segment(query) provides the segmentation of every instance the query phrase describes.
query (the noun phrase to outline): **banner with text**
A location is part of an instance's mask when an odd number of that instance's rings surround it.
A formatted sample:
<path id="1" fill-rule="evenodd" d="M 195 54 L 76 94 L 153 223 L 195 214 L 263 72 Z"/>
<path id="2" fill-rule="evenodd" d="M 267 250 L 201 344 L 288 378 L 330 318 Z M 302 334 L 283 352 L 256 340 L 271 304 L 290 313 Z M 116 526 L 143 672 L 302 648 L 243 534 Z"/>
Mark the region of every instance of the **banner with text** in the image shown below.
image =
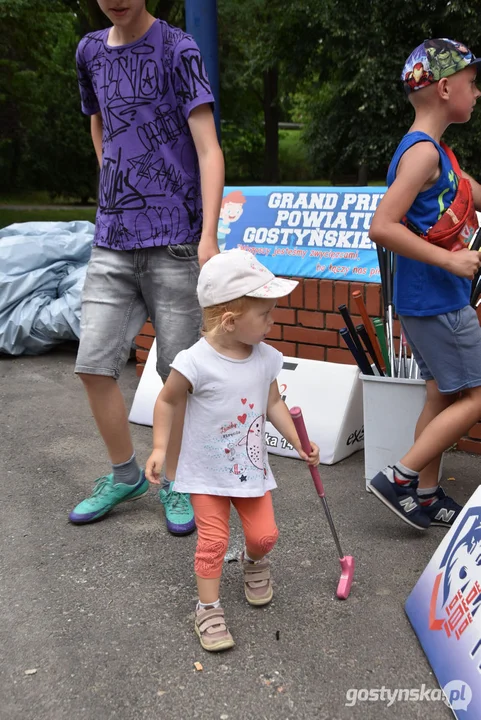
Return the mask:
<path id="1" fill-rule="evenodd" d="M 221 250 L 240 247 L 254 253 L 274 274 L 312 278 L 338 279 L 379 283 L 380 277 L 375 245 L 369 240 L 368 232 L 373 215 L 385 191 L 384 187 L 345 188 L 279 187 L 225 187 L 218 227 L 218 239 Z"/>

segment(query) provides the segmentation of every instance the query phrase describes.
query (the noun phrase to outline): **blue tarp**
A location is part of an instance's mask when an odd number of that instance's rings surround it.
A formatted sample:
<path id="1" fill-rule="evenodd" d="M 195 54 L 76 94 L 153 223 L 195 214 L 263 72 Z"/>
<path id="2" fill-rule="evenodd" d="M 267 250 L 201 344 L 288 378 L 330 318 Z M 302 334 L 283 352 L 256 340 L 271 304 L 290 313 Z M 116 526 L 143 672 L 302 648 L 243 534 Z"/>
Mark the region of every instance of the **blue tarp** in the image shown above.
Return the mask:
<path id="1" fill-rule="evenodd" d="M 78 339 L 80 330 L 81 294 L 85 278 L 87 263 L 90 257 L 95 225 L 86 221 L 67 222 L 34 222 L 14 224 L 0 230 L 0 352 L 15 355 L 27 354 L 33 355 L 43 353 L 62 341 Z"/>

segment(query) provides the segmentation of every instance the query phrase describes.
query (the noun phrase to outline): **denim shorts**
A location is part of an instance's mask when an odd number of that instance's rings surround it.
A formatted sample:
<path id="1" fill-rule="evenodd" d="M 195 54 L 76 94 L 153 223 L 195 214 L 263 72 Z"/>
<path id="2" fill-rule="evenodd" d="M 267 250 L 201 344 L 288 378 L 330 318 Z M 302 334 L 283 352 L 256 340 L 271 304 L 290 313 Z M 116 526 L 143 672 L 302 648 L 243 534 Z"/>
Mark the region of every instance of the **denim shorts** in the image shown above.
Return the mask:
<path id="1" fill-rule="evenodd" d="M 404 332 L 420 370 L 421 378 L 427 381 L 434 379 L 441 393 L 450 394 L 466 389 L 481 386 L 481 327 L 475 310 L 470 305 L 458 310 L 441 315 L 422 317 L 404 316 L 400 318 Z"/>
<path id="2" fill-rule="evenodd" d="M 157 344 L 157 371 L 164 382 L 170 371 L 170 364 L 178 352 L 191 346 L 200 338 L 201 314 L 196 292 L 199 269 L 197 245 L 178 245 L 120 251 L 94 246 L 88 266 L 82 299 L 79 348 L 74 372 L 110 376 L 117 379 L 130 354 L 133 342 L 149 315 L 155 329 Z"/>

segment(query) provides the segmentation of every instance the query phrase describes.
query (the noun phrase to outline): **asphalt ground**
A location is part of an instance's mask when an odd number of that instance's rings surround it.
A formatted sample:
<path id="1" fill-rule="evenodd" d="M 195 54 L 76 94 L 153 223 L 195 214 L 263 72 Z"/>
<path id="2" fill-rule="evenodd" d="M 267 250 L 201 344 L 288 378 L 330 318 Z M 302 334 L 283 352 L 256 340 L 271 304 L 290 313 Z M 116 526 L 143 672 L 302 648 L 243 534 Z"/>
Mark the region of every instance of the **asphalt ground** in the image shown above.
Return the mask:
<path id="1" fill-rule="evenodd" d="M 237 646 L 226 653 L 208 654 L 202 650 L 193 631 L 193 612 L 196 598 L 193 559 L 196 537 L 176 538 L 166 532 L 162 509 L 153 490 L 135 503 L 121 505 L 102 521 L 81 528 L 68 523 L 67 512 L 91 490 L 93 479 L 109 471 L 108 460 L 95 428 L 81 383 L 73 374 L 74 350 L 69 346 L 40 357 L 0 358 L 0 469 L 2 478 L 0 576 L 0 719 L 5 720 L 54 720 L 78 718 L 92 720 L 183 720 L 193 718 L 228 720 L 306 720 L 448 718 L 453 715 L 440 700 L 354 702 L 358 690 L 438 688 L 434 675 L 404 613 L 405 600 L 444 535 L 439 527 L 422 534 L 403 524 L 364 489 L 362 451 L 335 466 L 320 466 L 329 503 L 346 554 L 354 555 L 358 567 L 350 598 L 341 602 L 334 595 L 341 571 L 332 539 L 306 465 L 295 460 L 270 456 L 279 487 L 274 496 L 280 539 L 271 556 L 275 583 L 275 599 L 267 608 L 251 608 L 244 599 L 239 563 L 226 561 L 222 589 L 222 603 Z M 478 486 L 479 457 L 451 451 L 445 458 L 444 473 L 450 495 L 464 503 Z M 151 428 L 131 426 L 138 455 L 144 461 L 150 452 Z M 120 382 L 130 408 L 138 381 L 134 363 L 129 363 Z M 239 522 L 233 512 L 230 560 L 242 546 Z"/>

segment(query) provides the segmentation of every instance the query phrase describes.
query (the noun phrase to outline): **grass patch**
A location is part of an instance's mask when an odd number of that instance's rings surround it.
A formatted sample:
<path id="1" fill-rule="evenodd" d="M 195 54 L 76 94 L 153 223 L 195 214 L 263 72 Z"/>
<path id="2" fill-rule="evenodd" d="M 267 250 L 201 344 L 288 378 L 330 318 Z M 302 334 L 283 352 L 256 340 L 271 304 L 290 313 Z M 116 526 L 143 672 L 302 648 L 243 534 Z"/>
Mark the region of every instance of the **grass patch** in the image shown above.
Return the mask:
<path id="1" fill-rule="evenodd" d="M 282 181 L 280 184 L 284 186 L 290 186 L 297 187 L 295 186 L 316 187 L 330 187 L 333 185 L 331 181 L 324 179 L 319 180 L 293 181 Z M 368 186 L 373 187 L 386 187 L 386 182 L 382 180 L 378 180 L 376 181 L 368 182 Z M 353 187 L 361 193 L 362 188 L 355 185 L 346 183 L 346 184 L 334 186 L 336 188 Z"/>
<path id="2" fill-rule="evenodd" d="M 291 181 L 283 180 L 280 184 L 284 186 L 301 187 L 299 186 L 311 187 L 315 188 L 316 187 L 324 187 L 332 185 L 331 181 L 324 179 L 318 180 L 295 180 Z"/>
<path id="3" fill-rule="evenodd" d="M 54 208 L 46 210 L 20 210 L 0 209 L 0 228 L 3 228 L 14 223 L 32 222 L 41 221 L 65 222 L 86 220 L 95 223 L 96 208 L 86 210 L 82 209 L 75 209 L 74 207 L 70 210 L 59 210 Z"/>
<path id="4" fill-rule="evenodd" d="M 302 139 L 301 130 L 279 130 L 279 166 L 282 184 L 286 183 L 285 178 L 290 178 L 298 184 L 302 183 L 309 178 L 311 172 L 309 166 L 307 148 Z"/>
<path id="5" fill-rule="evenodd" d="M 72 205 L 72 207 L 81 203 L 77 200 L 72 199 L 72 197 L 58 196 L 53 199 L 48 192 L 44 191 L 22 191 L 24 192 L 0 193 L 0 205 Z M 95 200 L 91 198 L 91 202 L 95 204 Z"/>

